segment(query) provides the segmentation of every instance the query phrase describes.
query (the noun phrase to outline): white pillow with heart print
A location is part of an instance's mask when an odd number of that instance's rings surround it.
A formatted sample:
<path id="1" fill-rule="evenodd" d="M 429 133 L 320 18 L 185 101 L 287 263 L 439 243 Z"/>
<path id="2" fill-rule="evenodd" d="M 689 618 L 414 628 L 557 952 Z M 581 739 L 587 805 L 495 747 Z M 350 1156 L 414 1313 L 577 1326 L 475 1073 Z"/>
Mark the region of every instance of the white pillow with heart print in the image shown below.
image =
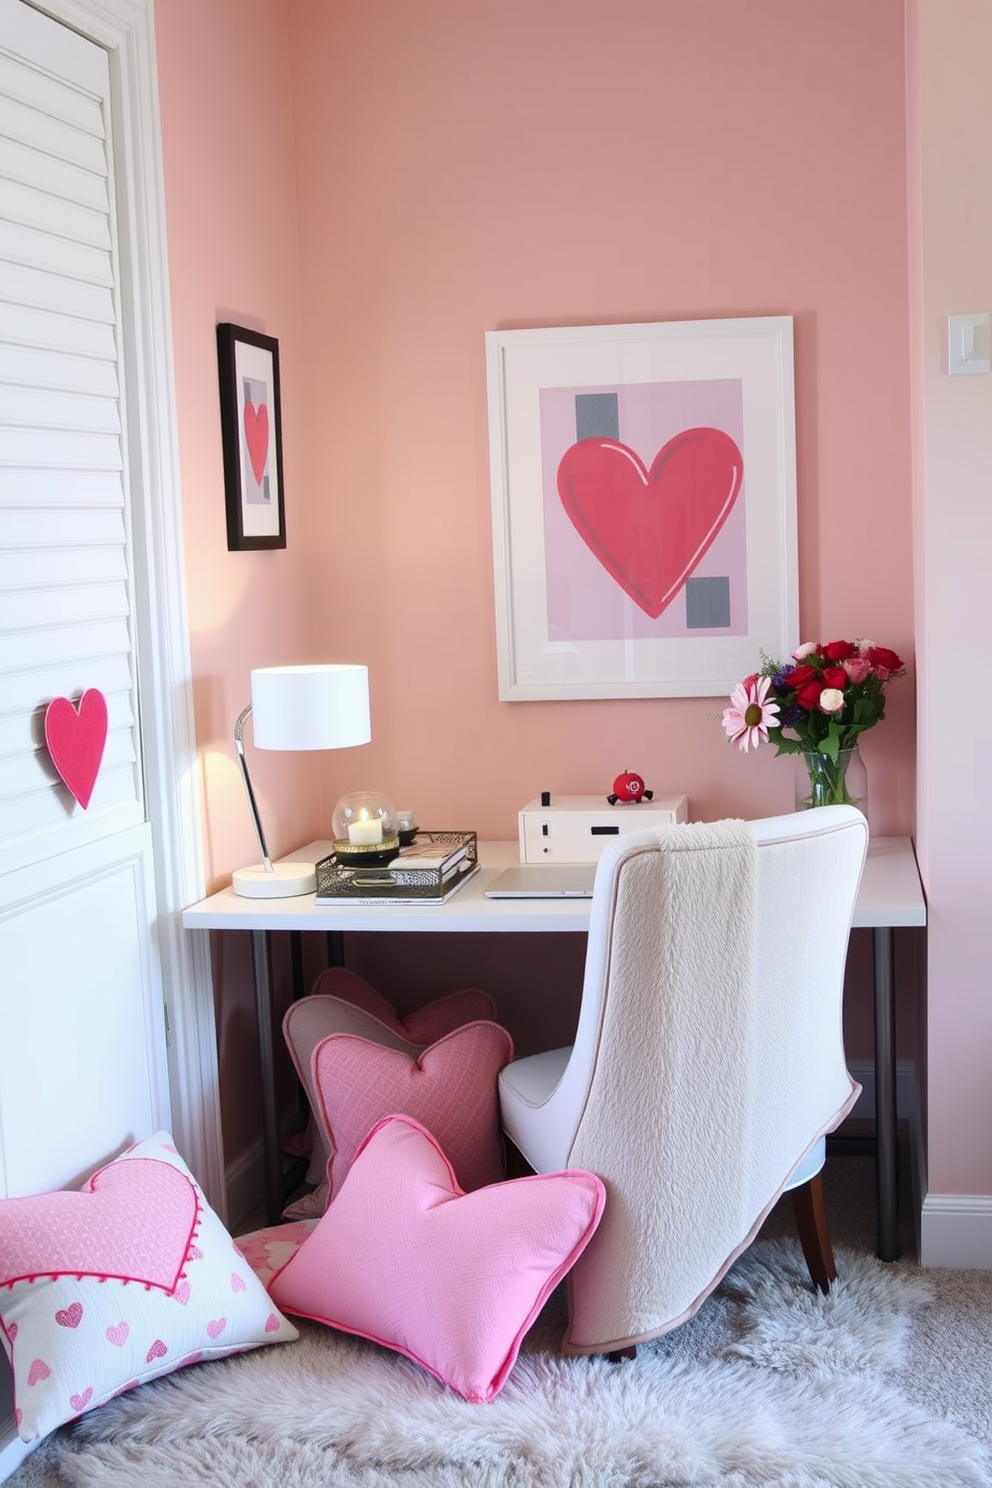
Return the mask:
<path id="1" fill-rule="evenodd" d="M 165 1131 L 137 1144 L 98 1172 L 81 1189 L 0 1201 L 0 1338 L 14 1374 L 15 1412 L 20 1438 L 29 1442 L 130 1388 L 194 1362 L 218 1358 L 263 1344 L 296 1340 L 298 1331 L 276 1308 L 217 1215 L 211 1209 Z"/>

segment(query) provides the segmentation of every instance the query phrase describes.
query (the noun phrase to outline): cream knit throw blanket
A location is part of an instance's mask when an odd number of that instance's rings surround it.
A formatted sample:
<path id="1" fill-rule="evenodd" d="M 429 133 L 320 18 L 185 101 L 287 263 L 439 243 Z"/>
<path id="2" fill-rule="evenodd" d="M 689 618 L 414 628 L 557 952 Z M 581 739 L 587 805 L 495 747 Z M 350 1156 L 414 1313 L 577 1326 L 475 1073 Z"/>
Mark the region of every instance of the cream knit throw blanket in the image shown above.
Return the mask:
<path id="1" fill-rule="evenodd" d="M 566 1344 L 602 1343 L 602 1318 L 610 1317 L 615 1341 L 654 1334 L 687 1316 L 708 1293 L 752 1229 L 753 1164 L 761 1158 L 749 1124 L 755 1101 L 755 991 L 758 847 L 746 822 L 725 821 L 664 827 L 658 835 L 668 851 L 635 854 L 623 866 L 618 883 L 599 1069 L 568 1161 L 601 1175 L 609 1196 L 600 1229 L 572 1275 L 572 1320 Z M 625 1124 L 618 1130 L 616 1112 L 626 1112 Z"/>

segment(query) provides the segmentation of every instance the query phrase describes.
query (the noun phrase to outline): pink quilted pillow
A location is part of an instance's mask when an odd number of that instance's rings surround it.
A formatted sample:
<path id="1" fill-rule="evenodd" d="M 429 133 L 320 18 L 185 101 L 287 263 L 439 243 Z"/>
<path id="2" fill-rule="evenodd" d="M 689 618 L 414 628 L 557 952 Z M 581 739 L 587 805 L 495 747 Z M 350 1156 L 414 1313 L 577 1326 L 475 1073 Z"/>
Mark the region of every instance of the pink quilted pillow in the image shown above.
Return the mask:
<path id="1" fill-rule="evenodd" d="M 493 1022 L 478 1021 L 452 1031 L 415 1057 L 351 1034 L 332 1034 L 317 1045 L 312 1056 L 312 1082 L 329 1154 L 327 1172 L 331 1200 L 338 1193 L 359 1146 L 375 1123 L 391 1113 L 411 1115 L 433 1133 L 448 1155 L 463 1190 L 470 1191 L 503 1179 L 505 1171 L 497 1085 L 499 1071 L 513 1059 L 513 1044 L 507 1031 Z"/>
<path id="2" fill-rule="evenodd" d="M 279 1308 L 367 1338 L 404 1354 L 472 1402 L 489 1402 L 498 1394 L 514 1364 L 523 1338 L 555 1286 L 579 1257 L 598 1225 L 605 1201 L 605 1187 L 596 1175 L 578 1169 L 511 1180 L 465 1194 L 436 1139 L 412 1118 L 393 1115 L 377 1124 L 360 1148 L 342 1188 L 308 1239 L 269 1284 L 270 1295 Z"/>
<path id="3" fill-rule="evenodd" d="M 15 1417 L 22 1440 L 30 1442 L 124 1390 L 196 1362 L 299 1337 L 296 1328 L 274 1308 L 263 1286 L 206 1200 L 167 1132 L 157 1132 L 98 1171 L 82 1188 L 0 1201 L 0 1342 L 14 1375 Z"/>
<path id="4" fill-rule="evenodd" d="M 412 1043 L 424 1046 L 433 1043 L 455 1028 L 476 1020 L 494 1020 L 496 1015 L 495 1003 L 489 994 L 477 989 L 464 989 L 434 1000 L 400 1019 L 391 1003 L 363 978 L 346 968 L 336 967 L 327 969 L 318 976 L 312 988 L 312 994 L 335 996 L 360 1008 L 379 1020 L 395 1033 Z"/>

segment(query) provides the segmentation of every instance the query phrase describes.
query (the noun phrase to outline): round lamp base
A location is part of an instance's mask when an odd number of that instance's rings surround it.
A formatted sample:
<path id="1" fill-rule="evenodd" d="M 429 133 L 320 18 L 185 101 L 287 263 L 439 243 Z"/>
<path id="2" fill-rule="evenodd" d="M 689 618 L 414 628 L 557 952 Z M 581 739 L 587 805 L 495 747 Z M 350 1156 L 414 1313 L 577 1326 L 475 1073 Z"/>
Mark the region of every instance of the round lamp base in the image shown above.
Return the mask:
<path id="1" fill-rule="evenodd" d="M 262 864 L 236 870 L 232 876 L 232 886 L 236 894 L 246 897 L 266 899 L 299 896 L 314 893 L 316 888 L 315 865 L 308 863 L 276 862 L 268 872 Z"/>

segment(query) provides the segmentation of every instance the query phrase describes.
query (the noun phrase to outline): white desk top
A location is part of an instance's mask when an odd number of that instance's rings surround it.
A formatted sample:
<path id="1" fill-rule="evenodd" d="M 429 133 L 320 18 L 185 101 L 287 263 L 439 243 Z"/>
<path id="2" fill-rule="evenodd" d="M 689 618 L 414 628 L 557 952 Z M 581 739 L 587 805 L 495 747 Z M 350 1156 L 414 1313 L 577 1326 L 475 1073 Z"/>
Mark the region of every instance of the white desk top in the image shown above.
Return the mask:
<path id="1" fill-rule="evenodd" d="M 501 869 L 519 860 L 517 841 L 479 843 L 480 872 L 442 906 L 388 905 L 314 905 L 313 895 L 264 900 L 238 896 L 229 886 L 183 911 L 183 926 L 193 929 L 415 932 L 585 932 L 588 928 L 590 900 L 494 900 L 485 898 L 485 890 Z M 910 837 L 872 839 L 853 919 L 856 929 L 926 925 L 926 907 Z M 329 855 L 333 846 L 328 840 L 309 844 L 286 856 L 292 860 L 313 862 Z"/>

